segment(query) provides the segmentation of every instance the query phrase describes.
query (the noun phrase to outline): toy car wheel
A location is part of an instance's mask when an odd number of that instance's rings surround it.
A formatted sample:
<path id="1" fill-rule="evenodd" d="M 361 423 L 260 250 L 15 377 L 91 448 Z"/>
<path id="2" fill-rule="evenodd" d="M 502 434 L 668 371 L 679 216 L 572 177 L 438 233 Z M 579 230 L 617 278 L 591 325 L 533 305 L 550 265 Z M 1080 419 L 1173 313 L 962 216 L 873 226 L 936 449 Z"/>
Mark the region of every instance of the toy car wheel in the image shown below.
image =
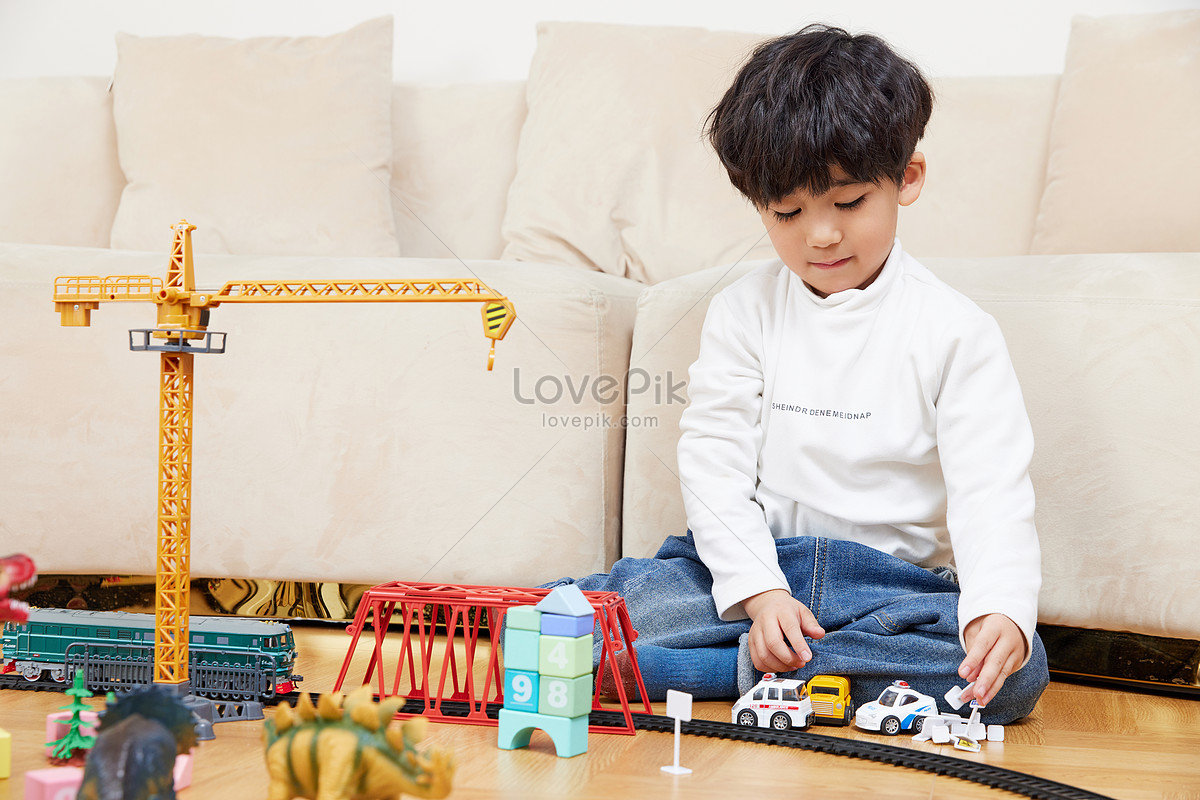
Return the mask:
<path id="1" fill-rule="evenodd" d="M 925 721 L 925 717 L 918 717 L 913 720 L 912 731 L 915 735 L 921 733 Z"/>
<path id="2" fill-rule="evenodd" d="M 780 712 L 773 715 L 771 719 L 771 728 L 778 730 L 787 730 L 791 728 L 791 720 L 788 714 Z"/>
<path id="3" fill-rule="evenodd" d="M 747 726 L 753 727 L 758 725 L 757 716 L 753 710 L 745 709 L 738 714 L 738 725 Z"/>
<path id="4" fill-rule="evenodd" d="M 42 675 L 42 669 L 34 665 L 28 665 L 22 669 L 21 674 L 24 679 L 30 682 L 34 682 L 40 679 Z"/>
<path id="5" fill-rule="evenodd" d="M 900 721 L 894 717 L 887 717 L 882 721 L 880 728 L 881 732 L 887 735 L 892 736 L 897 735 L 901 729 Z"/>

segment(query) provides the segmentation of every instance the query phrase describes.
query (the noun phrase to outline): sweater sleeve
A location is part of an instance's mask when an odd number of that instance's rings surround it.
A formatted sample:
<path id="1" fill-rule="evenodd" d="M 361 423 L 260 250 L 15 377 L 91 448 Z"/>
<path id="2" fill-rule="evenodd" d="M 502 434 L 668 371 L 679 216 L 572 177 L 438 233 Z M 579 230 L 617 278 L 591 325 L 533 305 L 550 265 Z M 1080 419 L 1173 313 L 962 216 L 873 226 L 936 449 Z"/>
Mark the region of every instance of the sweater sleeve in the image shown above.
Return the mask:
<path id="1" fill-rule="evenodd" d="M 1037 618 L 1037 600 L 1041 582 L 1041 555 L 1034 520 L 1034 490 L 1028 473 L 1033 451 L 1033 436 L 1020 389 L 1000 328 L 989 315 L 977 315 L 950 340 L 937 401 L 937 444 L 947 492 L 947 523 L 960 582 L 959 620 L 960 640 L 967 624 L 985 614 L 1002 613 L 1014 621 L 1025 637 L 1027 663 Z"/>
<path id="2" fill-rule="evenodd" d="M 723 295 L 718 294 L 710 305 L 702 331 L 699 357 L 689 370 L 689 405 L 681 417 L 678 460 L 684 505 L 699 556 L 713 576 L 712 594 L 719 616 L 726 621 L 747 618 L 741 600 L 770 589 L 790 589 L 778 563 L 774 540 L 756 496 L 758 460 L 762 438 L 761 415 L 763 380 L 761 331 L 755 335 L 731 310 Z"/>

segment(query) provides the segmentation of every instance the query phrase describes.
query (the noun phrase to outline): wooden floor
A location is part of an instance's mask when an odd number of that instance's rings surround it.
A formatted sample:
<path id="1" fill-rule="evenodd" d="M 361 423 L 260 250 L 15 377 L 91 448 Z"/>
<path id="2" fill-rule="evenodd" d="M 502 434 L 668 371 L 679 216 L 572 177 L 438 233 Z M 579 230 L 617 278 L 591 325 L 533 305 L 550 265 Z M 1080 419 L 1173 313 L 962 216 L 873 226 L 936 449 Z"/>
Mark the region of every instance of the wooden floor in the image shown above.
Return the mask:
<path id="1" fill-rule="evenodd" d="M 634 736 L 591 735 L 588 753 L 571 759 L 557 759 L 549 739 L 537 731 L 528 750 L 504 751 L 496 747 L 496 727 L 432 724 L 430 742 L 454 751 L 458 764 L 451 798 L 720 798 L 846 797 L 897 798 L 999 798 L 1016 796 L 952 778 L 858 760 L 782 748 L 692 737 L 681 740 L 681 765 L 694 769 L 691 775 L 675 777 L 660 771 L 674 759 L 672 735 L 642 732 Z M 859 738 L 873 738 L 900 746 L 931 749 L 1041 776 L 1122 800 L 1200 798 L 1200 700 L 1116 691 L 1063 683 L 1052 683 L 1031 718 L 1007 728 L 1004 743 L 984 743 L 982 754 L 970 755 L 930 743 L 913 743 L 908 736 L 889 738 L 850 729 L 818 727 L 816 732 Z M 218 724 L 216 740 L 201 744 L 195 754 L 193 785 L 179 797 L 230 800 L 266 797 L 267 777 L 262 756 L 261 721 Z M 0 781 L 0 800 L 22 799 L 25 771 L 47 766 L 43 753 L 44 716 L 65 704 L 67 697 L 51 693 L 0 691 L 0 727 L 12 733 L 12 778 Z M 296 670 L 305 676 L 304 688 L 315 693 L 330 691 L 350 641 L 342 626 L 296 626 L 295 633 L 301 659 Z M 694 717 L 729 721 L 728 703 L 695 703 Z M 361 644 L 347 684 L 362 682 L 366 646 Z"/>

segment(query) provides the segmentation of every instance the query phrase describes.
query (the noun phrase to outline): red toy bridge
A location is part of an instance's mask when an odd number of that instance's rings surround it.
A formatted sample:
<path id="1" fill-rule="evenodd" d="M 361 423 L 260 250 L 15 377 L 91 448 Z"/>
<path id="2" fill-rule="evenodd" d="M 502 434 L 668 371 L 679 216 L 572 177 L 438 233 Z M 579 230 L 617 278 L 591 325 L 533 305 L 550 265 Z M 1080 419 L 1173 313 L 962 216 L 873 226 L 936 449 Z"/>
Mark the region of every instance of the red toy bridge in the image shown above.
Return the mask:
<path id="1" fill-rule="evenodd" d="M 536 605 L 552 590 L 483 586 L 390 582 L 368 589 L 359 603 L 354 620 L 347 629 L 353 638 L 333 690 L 340 691 L 363 633 L 370 626 L 373 649 L 362 684 L 376 683 L 378 697 L 397 696 L 426 701 L 422 715 L 435 721 L 464 724 L 497 725 L 497 720 L 487 715 L 488 704 L 502 705 L 504 684 L 500 640 L 505 612 L 513 606 Z M 616 592 L 582 592 L 595 611 L 603 641 L 600 666 L 594 684 L 593 709 L 603 710 L 601 687 L 607 668 L 613 671 L 624 727 L 590 726 L 590 732 L 635 734 L 626 688 L 628 676 L 634 678 L 645 713 L 652 714 L 632 643 L 637 637 L 623 599 Z M 394 671 L 387 671 L 383 644 L 393 621 L 398 623 L 393 633 L 402 636 Z M 430 671 L 436 646 L 435 632 L 440 623 L 445 633 L 440 672 L 433 687 Z M 443 700 L 469 703 L 469 714 L 448 716 L 441 710 Z M 476 659 L 487 658 L 481 688 L 475 676 Z M 395 674 L 390 687 L 385 684 L 385 674 Z M 616 654 L 627 650 L 628 658 L 620 661 Z M 457 647 L 461 646 L 466 656 L 460 657 Z M 486 646 L 480 648 L 481 632 Z"/>

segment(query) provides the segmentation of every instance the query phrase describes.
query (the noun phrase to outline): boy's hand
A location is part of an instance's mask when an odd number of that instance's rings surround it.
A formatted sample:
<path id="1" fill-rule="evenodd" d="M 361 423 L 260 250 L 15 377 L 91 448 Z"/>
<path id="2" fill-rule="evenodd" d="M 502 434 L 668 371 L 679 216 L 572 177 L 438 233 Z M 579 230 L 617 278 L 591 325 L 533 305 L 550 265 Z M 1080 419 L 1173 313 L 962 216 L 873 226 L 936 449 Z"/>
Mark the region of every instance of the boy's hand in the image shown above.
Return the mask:
<path id="1" fill-rule="evenodd" d="M 782 589 L 773 589 L 743 600 L 743 606 L 753 622 L 749 635 L 750 654 L 754 667 L 763 672 L 784 672 L 803 667 L 812 657 L 811 651 L 805 642 L 804 636 L 819 640 L 825 633 L 809 609 Z"/>
<path id="2" fill-rule="evenodd" d="M 965 658 L 959 668 L 959 676 L 974 683 L 963 694 L 963 700 L 976 699 L 980 705 L 986 705 L 1002 687 L 1007 677 L 1020 666 L 1023 661 L 1026 647 L 1024 637 L 1016 623 L 1004 614 L 994 613 L 973 619 L 964 629 L 964 638 L 967 650 Z"/>

